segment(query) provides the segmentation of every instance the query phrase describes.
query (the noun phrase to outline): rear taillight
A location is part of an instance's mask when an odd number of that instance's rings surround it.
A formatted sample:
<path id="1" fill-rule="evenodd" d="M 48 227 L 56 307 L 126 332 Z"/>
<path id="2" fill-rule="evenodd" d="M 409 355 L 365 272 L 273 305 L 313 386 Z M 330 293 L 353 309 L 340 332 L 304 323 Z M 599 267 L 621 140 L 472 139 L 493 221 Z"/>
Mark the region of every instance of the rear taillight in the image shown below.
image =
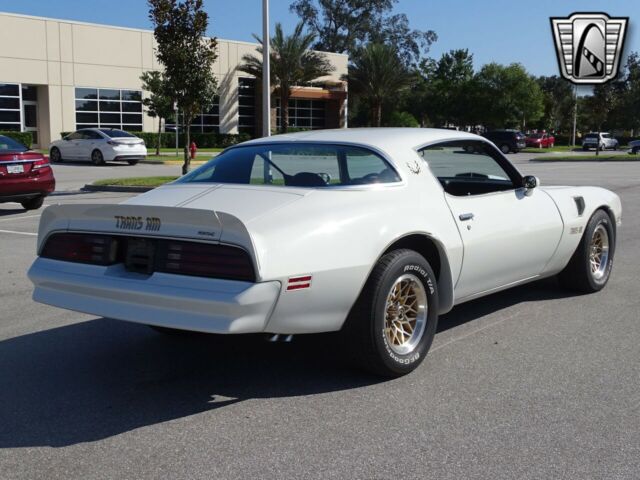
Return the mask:
<path id="1" fill-rule="evenodd" d="M 117 242 L 116 238 L 105 235 L 82 234 L 70 233 L 60 233 L 49 236 L 40 256 L 47 258 L 72 262 L 93 264 L 106 266 L 116 263 L 117 251 Z"/>
<path id="2" fill-rule="evenodd" d="M 46 158 L 41 158 L 43 159 L 36 160 L 33 164 L 32 169 L 40 169 L 50 167 L 50 163 L 48 159 Z"/>
<path id="3" fill-rule="evenodd" d="M 222 245 L 216 245 L 179 241 L 165 241 L 160 243 L 157 253 L 156 262 L 156 271 L 177 274 L 248 281 L 254 281 L 255 277 L 253 265 L 249 256 L 245 251 L 239 248 Z"/>
<path id="4" fill-rule="evenodd" d="M 111 140 L 110 140 L 106 142 L 108 143 L 107 144 L 115 146 L 119 146 L 123 144 L 120 142 L 115 141 Z"/>

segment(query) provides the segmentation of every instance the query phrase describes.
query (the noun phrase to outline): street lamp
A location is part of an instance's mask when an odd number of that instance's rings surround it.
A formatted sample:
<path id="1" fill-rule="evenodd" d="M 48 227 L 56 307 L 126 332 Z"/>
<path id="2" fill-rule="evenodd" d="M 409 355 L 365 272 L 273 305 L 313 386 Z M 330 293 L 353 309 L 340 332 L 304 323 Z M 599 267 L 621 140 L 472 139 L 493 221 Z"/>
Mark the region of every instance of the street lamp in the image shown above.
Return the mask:
<path id="1" fill-rule="evenodd" d="M 263 0 L 263 67 L 262 78 L 263 82 L 262 89 L 262 121 L 263 136 L 270 136 L 271 132 L 270 77 L 270 48 L 269 25 L 269 4 L 268 0 Z"/>

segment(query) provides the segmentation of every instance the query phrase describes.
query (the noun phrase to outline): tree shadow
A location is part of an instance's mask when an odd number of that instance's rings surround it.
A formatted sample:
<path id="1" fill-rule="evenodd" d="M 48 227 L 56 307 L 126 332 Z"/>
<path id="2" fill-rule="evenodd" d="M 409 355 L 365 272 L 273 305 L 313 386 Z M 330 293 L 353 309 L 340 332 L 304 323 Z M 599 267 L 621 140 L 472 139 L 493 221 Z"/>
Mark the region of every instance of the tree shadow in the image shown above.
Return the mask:
<path id="1" fill-rule="evenodd" d="M 24 335 L 0 342 L 0 448 L 43 446 L 59 447 L 95 441 L 135 429 L 219 408 L 248 399 L 302 396 L 365 387 L 385 380 L 345 366 L 345 360 L 336 348 L 335 334 L 297 336 L 291 344 L 265 342 L 261 336 L 218 336 L 193 334 L 176 337 L 158 334 L 145 326 L 102 318 Z M 461 305 L 440 319 L 439 333 L 495 311 L 523 302 L 563 297 L 563 293 L 547 281 L 524 286 Z"/>

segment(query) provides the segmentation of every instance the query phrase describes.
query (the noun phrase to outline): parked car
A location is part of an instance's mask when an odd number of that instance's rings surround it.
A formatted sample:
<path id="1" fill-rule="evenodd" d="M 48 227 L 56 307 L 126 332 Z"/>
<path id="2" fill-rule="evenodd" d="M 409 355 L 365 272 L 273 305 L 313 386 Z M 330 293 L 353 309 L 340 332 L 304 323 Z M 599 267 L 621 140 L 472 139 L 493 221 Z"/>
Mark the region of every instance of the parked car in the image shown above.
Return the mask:
<path id="1" fill-rule="evenodd" d="M 16 202 L 21 204 L 24 209 L 33 210 L 41 207 L 45 197 L 55 190 L 55 179 L 48 159 L 40 153 L 30 150 L 24 145 L 9 137 L 0 135 L 0 202 Z"/>
<path id="2" fill-rule="evenodd" d="M 629 142 L 629 153 L 632 154 L 637 154 L 640 150 L 640 140 L 634 140 Z"/>
<path id="3" fill-rule="evenodd" d="M 484 137 L 491 141 L 505 154 L 512 152 L 516 153 L 525 148 L 526 146 L 526 137 L 522 132 L 515 130 L 495 130 L 484 133 Z"/>
<path id="4" fill-rule="evenodd" d="M 546 133 L 533 133 L 526 137 L 526 146 L 536 148 L 550 148 L 554 147 L 555 142 L 555 138 L 553 135 Z"/>
<path id="5" fill-rule="evenodd" d="M 174 182 L 118 204 L 71 204 L 50 206 L 41 218 L 36 259 L 28 274 L 35 287 L 33 298 L 39 302 L 99 316 L 152 325 L 164 332 L 187 330 L 224 334 L 263 333 L 275 339 L 292 335 L 341 330 L 344 359 L 355 357 L 366 367 L 382 375 L 395 376 L 411 372 L 425 357 L 436 332 L 438 317 L 464 301 L 555 274 L 564 286 L 584 292 L 595 292 L 606 286 L 613 264 L 617 229 L 621 221 L 621 201 L 615 193 L 598 187 L 541 187 L 536 177 L 521 174 L 494 145 L 477 135 L 448 129 L 390 129 L 319 130 L 257 139 L 228 148 L 217 157 Z"/>
<path id="6" fill-rule="evenodd" d="M 70 160 L 90 161 L 97 165 L 102 165 L 108 161 L 127 161 L 131 166 L 146 158 L 147 150 L 144 141 L 138 137 L 122 130 L 103 128 L 88 128 L 76 131 L 59 140 L 52 142 L 50 149 L 50 160 L 55 163 Z"/>
<path id="7" fill-rule="evenodd" d="M 583 150 L 587 150 L 591 148 L 597 149 L 599 144 L 600 150 L 604 150 L 609 149 L 617 150 L 619 147 L 619 143 L 617 139 L 613 137 L 610 133 L 602 132 L 592 132 L 585 135 L 583 139 L 582 146 Z"/>

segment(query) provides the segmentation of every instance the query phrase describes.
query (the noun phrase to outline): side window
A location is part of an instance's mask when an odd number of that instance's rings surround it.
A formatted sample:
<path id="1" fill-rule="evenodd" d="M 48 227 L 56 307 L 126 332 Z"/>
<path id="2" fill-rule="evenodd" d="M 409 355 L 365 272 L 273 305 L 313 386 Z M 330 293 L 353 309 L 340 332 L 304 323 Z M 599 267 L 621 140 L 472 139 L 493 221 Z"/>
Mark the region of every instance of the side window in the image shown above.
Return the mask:
<path id="1" fill-rule="evenodd" d="M 88 130 L 83 132 L 84 134 L 84 138 L 90 140 L 99 140 L 103 138 L 97 133 L 98 132 Z"/>
<path id="2" fill-rule="evenodd" d="M 428 165 L 432 173 L 439 181 L 448 195 L 463 196 L 482 194 L 515 189 L 519 176 L 516 170 L 510 165 L 488 144 L 478 141 L 455 141 L 426 147 L 419 152 Z"/>
<path id="3" fill-rule="evenodd" d="M 74 132 L 67 136 L 67 138 L 70 140 L 78 140 L 82 138 L 82 133 L 80 132 Z"/>
<path id="4" fill-rule="evenodd" d="M 389 183 L 401 181 L 394 170 L 380 157 L 370 152 L 364 150 L 346 149 L 346 161 L 347 169 L 351 184 Z"/>

